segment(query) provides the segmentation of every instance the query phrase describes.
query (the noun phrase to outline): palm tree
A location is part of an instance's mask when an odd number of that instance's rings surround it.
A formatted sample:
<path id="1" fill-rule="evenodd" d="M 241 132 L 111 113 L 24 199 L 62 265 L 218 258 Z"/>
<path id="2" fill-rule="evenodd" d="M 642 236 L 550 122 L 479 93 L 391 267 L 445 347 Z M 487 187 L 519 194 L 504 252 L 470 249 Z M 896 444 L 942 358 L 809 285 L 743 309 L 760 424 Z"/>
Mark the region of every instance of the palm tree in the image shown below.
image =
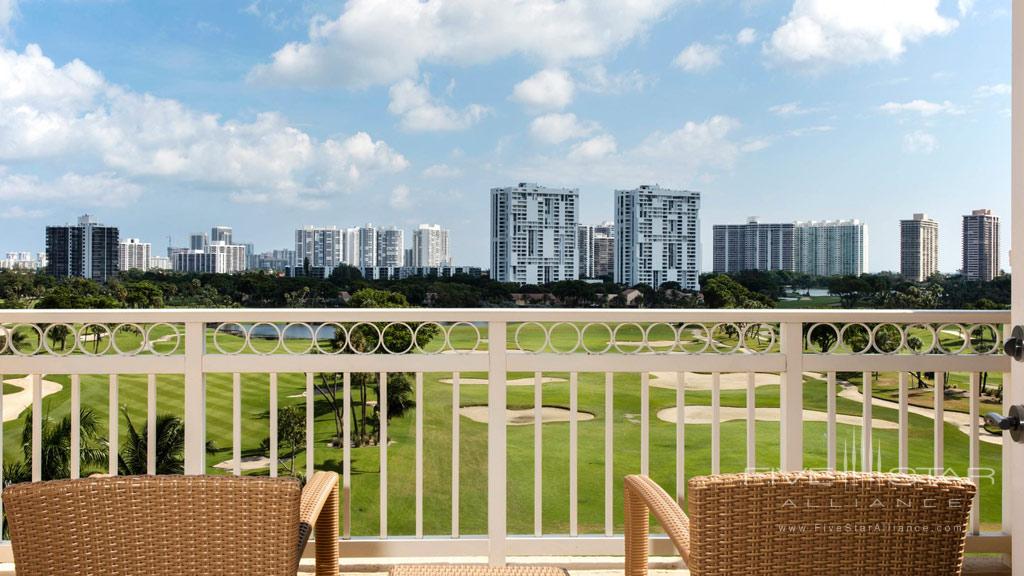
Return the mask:
<path id="1" fill-rule="evenodd" d="M 156 474 L 183 474 L 184 425 L 181 419 L 171 414 L 162 414 L 157 416 L 155 442 Z M 144 427 L 141 434 L 136 430 L 125 406 L 121 408 L 127 424 L 127 440 L 118 457 L 119 475 L 141 475 L 147 473 L 148 426 Z"/>
<path id="2" fill-rule="evenodd" d="M 59 422 L 52 419 L 48 411 L 43 416 L 42 426 L 41 459 L 42 480 L 50 480 L 70 477 L 71 447 L 71 435 L 72 427 L 70 415 L 63 417 Z M 92 409 L 82 408 L 80 412 L 80 460 L 82 464 L 102 467 L 107 458 L 106 442 L 99 438 L 99 423 Z M 22 438 L 25 467 L 31 470 L 32 458 L 32 420 L 34 414 L 30 411 L 25 414 Z"/>

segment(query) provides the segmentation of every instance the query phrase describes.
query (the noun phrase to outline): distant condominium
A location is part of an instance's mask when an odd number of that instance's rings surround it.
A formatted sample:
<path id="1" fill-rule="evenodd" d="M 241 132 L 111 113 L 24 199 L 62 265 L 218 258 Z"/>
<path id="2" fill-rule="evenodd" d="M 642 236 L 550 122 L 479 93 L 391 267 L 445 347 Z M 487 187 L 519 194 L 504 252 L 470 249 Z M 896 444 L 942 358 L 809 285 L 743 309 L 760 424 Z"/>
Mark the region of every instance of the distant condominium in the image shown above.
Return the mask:
<path id="1" fill-rule="evenodd" d="M 713 271 L 717 273 L 731 273 L 746 270 L 780 270 L 793 271 L 796 267 L 794 244 L 794 235 L 795 225 L 791 223 L 762 223 L 755 217 L 749 217 L 746 224 L 724 225 L 713 225 Z"/>
<path id="2" fill-rule="evenodd" d="M 248 269 L 248 262 L 246 246 L 235 244 L 228 244 L 223 241 L 211 241 L 204 251 L 210 253 L 219 254 L 223 254 L 224 258 L 224 272 L 229 274 L 241 272 Z"/>
<path id="3" fill-rule="evenodd" d="M 119 243 L 119 256 L 118 258 L 120 270 L 138 270 L 145 271 L 149 269 L 150 265 L 152 246 L 150 243 L 143 242 L 136 238 L 127 238 Z"/>
<path id="4" fill-rule="evenodd" d="M 867 252 L 868 236 L 867 225 L 855 219 L 850 220 L 802 221 L 795 222 L 794 237 L 796 271 L 806 274 L 818 276 L 839 276 L 864 274 L 868 268 L 868 256 Z"/>
<path id="5" fill-rule="evenodd" d="M 557 189 L 544 187 L 534 183 L 520 183 L 512 187 L 491 189 L 491 275 L 494 280 L 522 284 L 540 284 L 565 280 L 573 280 L 579 277 L 577 250 L 579 195 L 578 189 Z"/>
<path id="6" fill-rule="evenodd" d="M 405 264 L 415 267 L 433 267 L 450 266 L 452 261 L 449 240 L 449 231 L 438 225 L 421 224 L 412 234 L 412 246 L 410 250 L 411 259 Z"/>
<path id="7" fill-rule="evenodd" d="M 116 275 L 118 271 L 119 233 L 118 228 L 104 225 L 97 222 L 89 215 L 83 215 L 78 220 L 77 225 L 51 226 L 46 227 L 46 239 L 47 273 L 57 277 L 79 276 L 105 282 Z"/>
<path id="8" fill-rule="evenodd" d="M 197 233 L 189 235 L 189 245 L 188 249 L 193 250 L 204 250 L 209 241 L 209 237 L 204 233 Z"/>
<path id="9" fill-rule="evenodd" d="M 594 227 L 593 252 L 593 260 L 594 266 L 593 277 L 598 278 L 612 277 L 614 273 L 615 238 L 614 225 L 612 222 L 605 222 Z"/>
<path id="10" fill-rule="evenodd" d="M 323 227 L 308 226 L 295 230 L 294 267 L 320 267 L 333 269 L 341 263 L 343 251 L 342 244 L 342 231 L 334 227 Z"/>
<path id="11" fill-rule="evenodd" d="M 374 267 L 377 266 L 378 247 L 378 240 L 377 229 L 369 223 L 364 226 L 359 228 L 357 236 L 358 240 L 357 260 L 353 265 L 362 268 Z"/>
<path id="12" fill-rule="evenodd" d="M 917 282 L 923 282 L 938 271 L 938 223 L 923 213 L 914 213 L 912 219 L 900 220 L 900 272 L 905 279 Z"/>
<path id="13" fill-rule="evenodd" d="M 210 242 L 223 242 L 228 245 L 232 244 L 233 229 L 228 226 L 215 226 L 211 228 L 211 233 L 209 238 Z"/>
<path id="14" fill-rule="evenodd" d="M 392 227 L 377 230 L 376 240 L 377 248 L 376 265 L 382 267 L 401 267 L 405 265 L 404 231 L 396 228 Z"/>
<path id="15" fill-rule="evenodd" d="M 4 258 L 0 260 L 0 269 L 15 270 L 45 270 L 47 262 L 45 252 L 40 252 L 34 258 L 32 253 L 27 251 L 18 251 L 16 252 L 7 252 Z"/>
<path id="16" fill-rule="evenodd" d="M 595 254 L 594 249 L 595 231 L 594 226 L 581 224 L 578 226 L 577 239 L 577 247 L 579 276 L 582 278 L 591 278 L 595 277 Z"/>
<path id="17" fill-rule="evenodd" d="M 627 285 L 646 284 L 656 288 L 667 282 L 678 282 L 683 289 L 699 290 L 700 250 L 700 192 L 665 189 L 658 186 L 644 185 L 634 190 L 616 190 L 615 195 L 615 281 Z"/>
<path id="18" fill-rule="evenodd" d="M 226 258 L 226 252 L 210 252 L 203 250 L 186 249 L 175 251 L 171 256 L 172 269 L 176 272 L 202 274 L 220 274 L 227 273 Z"/>
<path id="19" fill-rule="evenodd" d="M 172 270 L 173 268 L 171 260 L 169 257 L 156 255 L 151 255 L 149 262 L 149 270 Z"/>
<path id="20" fill-rule="evenodd" d="M 358 267 L 360 258 L 360 228 L 354 227 L 343 230 L 342 241 L 342 262 L 350 266 Z"/>
<path id="21" fill-rule="evenodd" d="M 1000 274 L 999 231 L 1000 224 L 999 219 L 988 209 L 973 210 L 970 215 L 963 215 L 962 242 L 962 273 L 964 277 L 970 280 L 990 281 Z"/>
<path id="22" fill-rule="evenodd" d="M 295 250 L 283 249 L 260 253 L 255 256 L 255 262 L 253 268 L 260 270 L 283 272 L 290 266 L 295 266 Z"/>

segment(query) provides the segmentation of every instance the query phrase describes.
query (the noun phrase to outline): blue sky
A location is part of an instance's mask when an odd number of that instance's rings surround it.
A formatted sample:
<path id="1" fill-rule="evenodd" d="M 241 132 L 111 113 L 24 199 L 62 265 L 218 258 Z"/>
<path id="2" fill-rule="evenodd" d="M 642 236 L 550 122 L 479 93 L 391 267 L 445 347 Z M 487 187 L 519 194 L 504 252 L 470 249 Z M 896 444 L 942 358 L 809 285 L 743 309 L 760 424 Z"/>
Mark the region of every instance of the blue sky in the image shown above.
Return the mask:
<path id="1" fill-rule="evenodd" d="M 960 215 L 985 206 L 1003 217 L 1004 268 L 1009 236 L 1010 0 L 468 0 L 232 1 L 0 0 L 0 250 L 42 250 L 44 225 L 72 220 L 85 210 L 164 251 L 169 236 L 182 245 L 188 233 L 224 223 L 262 250 L 289 246 L 294 227 L 307 224 L 351 226 L 367 222 L 411 228 L 426 221 L 450 227 L 456 263 L 487 265 L 488 189 L 523 181 L 580 188 L 583 222 L 611 220 L 613 190 L 648 183 L 703 191 L 704 260 L 710 266 L 710 226 L 757 215 L 768 221 L 859 218 L 870 224 L 870 270 L 898 269 L 898 220 L 923 210 L 940 222 L 940 269 L 954 272 L 960 265 Z"/>

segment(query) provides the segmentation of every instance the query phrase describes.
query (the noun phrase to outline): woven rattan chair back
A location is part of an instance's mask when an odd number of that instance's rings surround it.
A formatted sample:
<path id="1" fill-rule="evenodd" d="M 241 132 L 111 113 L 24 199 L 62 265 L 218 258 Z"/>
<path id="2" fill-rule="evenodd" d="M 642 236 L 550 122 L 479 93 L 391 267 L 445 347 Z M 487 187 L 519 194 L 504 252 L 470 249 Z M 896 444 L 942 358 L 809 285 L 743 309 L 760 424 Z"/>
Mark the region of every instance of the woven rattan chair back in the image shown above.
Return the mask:
<path id="1" fill-rule="evenodd" d="M 190 476 L 125 476 L 29 483 L 8 487 L 3 495 L 18 576 L 86 575 L 161 576 L 194 575 L 254 575 L 294 576 L 297 570 L 300 497 L 299 482 L 288 479 Z"/>
<path id="2" fill-rule="evenodd" d="M 690 567 L 693 575 L 769 575 L 826 574 L 849 575 L 955 575 L 961 572 L 969 511 L 976 488 L 969 481 L 957 478 L 887 474 L 792 473 L 786 474 L 741 474 L 693 478 L 689 483 L 690 540 L 691 548 Z"/>

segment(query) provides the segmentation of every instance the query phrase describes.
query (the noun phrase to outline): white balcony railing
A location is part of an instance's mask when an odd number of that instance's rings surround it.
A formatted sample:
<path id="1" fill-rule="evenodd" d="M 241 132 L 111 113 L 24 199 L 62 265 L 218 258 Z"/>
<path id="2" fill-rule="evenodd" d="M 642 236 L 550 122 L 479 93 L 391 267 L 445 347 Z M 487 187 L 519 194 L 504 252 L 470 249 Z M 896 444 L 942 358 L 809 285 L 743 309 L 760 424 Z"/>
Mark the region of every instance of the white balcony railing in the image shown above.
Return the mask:
<path id="1" fill-rule="evenodd" d="M 266 426 L 267 474 L 276 475 L 283 462 L 278 435 L 281 386 L 288 386 L 305 413 L 304 468 L 335 465 L 343 475 L 342 552 L 350 556 L 488 556 L 492 563 L 503 563 L 507 555 L 621 555 L 621 475 L 631 472 L 652 473 L 683 502 L 686 478 L 695 474 L 773 468 L 931 469 L 972 477 L 980 487 L 968 550 L 1006 552 L 1010 545 L 999 524 L 1010 495 L 1002 492 L 1000 440 L 981 429 L 981 373 L 995 382 L 1010 366 L 1000 351 L 1008 312 L 953 311 L 603 310 L 276 309 L 0 311 L 0 373 L 29 384 L 20 398 L 33 415 L 30 427 L 31 480 L 43 479 L 44 417 L 49 410 L 70 415 L 70 477 L 81 476 L 83 388 L 106 379 L 106 421 L 107 472 L 118 473 L 118 446 L 126 431 L 118 396 L 144 399 L 148 435 L 147 471 L 156 471 L 156 420 L 158 404 L 184 418 L 184 473 L 243 473 L 243 452 L 253 452 L 252 430 Z M 380 392 L 374 395 L 380 415 L 389 414 L 386 391 L 391 373 L 410 373 L 415 408 L 396 420 L 380 417 L 380 438 L 413 438 L 411 446 L 382 441 L 371 447 L 353 448 L 353 374 L 374 374 Z M 316 409 L 323 402 L 321 373 L 339 374 L 343 442 L 328 444 L 334 415 Z M 230 430 L 231 458 L 219 469 L 208 459 L 207 429 Z M 13 408 L 0 434 L 9 438 L 5 463 L 22 457 L 11 452 L 24 421 Z M 266 421 L 242 406 L 255 393 L 265 399 Z M 54 380 L 66 381 L 70 396 L 46 396 Z M 550 425 L 541 408 L 555 400 L 563 408 Z M 894 399 L 870 401 L 873 386 L 884 386 Z M 917 375 L 938 385 L 916 389 Z M 668 552 L 667 541 L 655 538 L 655 551 Z M 10 559 L 9 545 L 2 545 L 0 560 Z"/>

